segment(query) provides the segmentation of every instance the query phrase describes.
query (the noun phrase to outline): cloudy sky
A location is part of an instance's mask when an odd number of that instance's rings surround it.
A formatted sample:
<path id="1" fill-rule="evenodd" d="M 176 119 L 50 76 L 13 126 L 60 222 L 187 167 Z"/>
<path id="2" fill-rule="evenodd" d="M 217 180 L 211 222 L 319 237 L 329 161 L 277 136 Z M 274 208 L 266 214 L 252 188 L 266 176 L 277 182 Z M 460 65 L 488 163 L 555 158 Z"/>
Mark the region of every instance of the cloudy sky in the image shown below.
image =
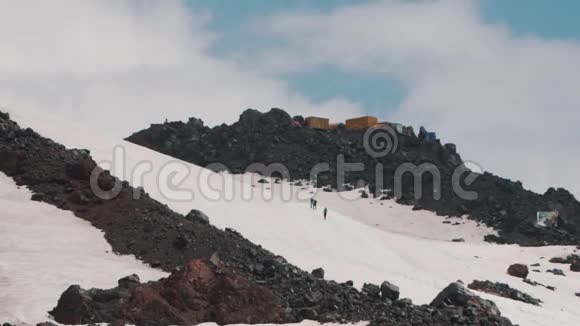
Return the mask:
<path id="1" fill-rule="evenodd" d="M 28 0 L 0 0 L 0 104 L 13 109 L 32 108 L 66 116 L 121 137 L 165 119 L 184 120 L 191 116 L 202 117 L 209 125 L 235 121 L 242 109 L 281 107 L 295 114 L 328 116 L 335 120 L 366 113 L 436 131 L 443 142 L 456 143 L 464 159 L 475 161 L 486 170 L 523 182 L 526 187 L 542 193 L 549 186 L 563 186 L 580 195 L 579 150 L 580 88 L 580 2 L 575 0 L 526 0 L 516 1 L 494 0 L 389 0 L 381 1 L 327 0 L 248 0 L 242 1 L 214 0 L 164 1 L 76 0 L 35 1 Z"/>

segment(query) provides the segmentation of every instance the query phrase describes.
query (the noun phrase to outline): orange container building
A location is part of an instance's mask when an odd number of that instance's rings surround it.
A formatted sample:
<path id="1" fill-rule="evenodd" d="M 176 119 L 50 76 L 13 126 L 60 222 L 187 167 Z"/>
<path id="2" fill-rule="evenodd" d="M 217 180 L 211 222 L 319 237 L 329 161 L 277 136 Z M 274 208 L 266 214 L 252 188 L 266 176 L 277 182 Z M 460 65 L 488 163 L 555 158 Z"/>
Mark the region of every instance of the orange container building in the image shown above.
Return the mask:
<path id="1" fill-rule="evenodd" d="M 365 117 L 360 117 L 346 120 L 346 128 L 351 129 L 355 129 L 368 128 L 378 123 L 378 119 L 376 117 L 368 116 L 363 116 Z"/>
<path id="2" fill-rule="evenodd" d="M 329 119 L 317 117 L 307 117 L 305 120 L 306 125 L 310 128 L 319 129 L 329 129 Z"/>
<path id="3" fill-rule="evenodd" d="M 385 127 L 393 127 L 393 124 L 390 122 L 385 121 L 381 122 L 379 122 L 376 124 L 372 126 L 376 128 Z"/>

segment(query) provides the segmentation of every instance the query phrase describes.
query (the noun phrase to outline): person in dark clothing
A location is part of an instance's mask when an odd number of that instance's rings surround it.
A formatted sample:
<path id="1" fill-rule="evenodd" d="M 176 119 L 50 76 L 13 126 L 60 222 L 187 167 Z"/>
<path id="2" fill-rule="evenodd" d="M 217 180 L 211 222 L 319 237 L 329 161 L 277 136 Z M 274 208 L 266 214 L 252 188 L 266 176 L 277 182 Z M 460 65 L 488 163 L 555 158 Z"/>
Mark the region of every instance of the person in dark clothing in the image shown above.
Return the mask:
<path id="1" fill-rule="evenodd" d="M 313 209 L 314 207 L 314 200 L 312 197 L 310 200 L 310 208 Z"/>
<path id="2" fill-rule="evenodd" d="M 328 211 L 326 207 L 325 207 L 323 211 L 324 219 L 325 220 L 326 220 L 327 214 Z"/>
<path id="3" fill-rule="evenodd" d="M 313 208 L 316 209 L 317 207 L 317 200 L 314 199 L 313 202 Z"/>

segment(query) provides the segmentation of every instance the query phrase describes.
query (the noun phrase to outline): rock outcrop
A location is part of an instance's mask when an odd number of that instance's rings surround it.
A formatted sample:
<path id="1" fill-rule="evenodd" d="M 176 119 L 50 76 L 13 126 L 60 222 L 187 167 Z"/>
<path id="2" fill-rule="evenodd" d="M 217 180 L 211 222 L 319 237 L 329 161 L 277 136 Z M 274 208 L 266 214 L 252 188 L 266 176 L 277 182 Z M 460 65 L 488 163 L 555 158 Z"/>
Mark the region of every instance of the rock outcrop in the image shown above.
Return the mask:
<path id="1" fill-rule="evenodd" d="M 153 321 L 161 325 L 192 325 L 210 321 L 220 324 L 243 323 L 247 324 L 270 323 L 279 323 L 286 320 L 284 310 L 278 298 L 270 291 L 207 261 L 196 260 L 190 262 L 182 269 L 159 281 L 141 284 L 135 275 L 119 280 L 119 286 L 113 289 L 103 290 L 96 289 L 84 290 L 77 285 L 70 286 L 62 295 L 56 307 L 50 312 L 56 321 L 63 324 L 110 323 L 134 324 L 141 325 Z"/>

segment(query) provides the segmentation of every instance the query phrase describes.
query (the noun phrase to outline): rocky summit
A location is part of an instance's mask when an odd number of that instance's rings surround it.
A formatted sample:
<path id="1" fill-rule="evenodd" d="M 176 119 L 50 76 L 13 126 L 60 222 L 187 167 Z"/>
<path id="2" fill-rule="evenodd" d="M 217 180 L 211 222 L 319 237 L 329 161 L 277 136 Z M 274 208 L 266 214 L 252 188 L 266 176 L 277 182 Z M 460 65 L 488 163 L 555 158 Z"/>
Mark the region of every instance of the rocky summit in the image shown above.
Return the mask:
<path id="1" fill-rule="evenodd" d="M 280 163 L 288 170 L 276 172 L 276 176 L 294 180 L 312 180 L 312 171 L 316 174 L 315 185 L 329 191 L 327 186 L 339 190 L 350 190 L 353 186 L 368 185 L 372 195 L 386 199 L 394 198 L 400 203 L 448 216 L 464 216 L 482 222 L 498 230 L 499 234 L 486 236 L 487 241 L 501 243 L 515 243 L 528 246 L 580 244 L 580 203 L 565 189 L 550 188 L 543 194 L 537 194 L 525 189 L 522 184 L 487 173 L 479 174 L 467 170 L 454 144 L 443 144 L 439 140 L 426 138 L 424 132 L 418 135 L 388 132 L 382 129 L 347 129 L 340 124 L 335 130 L 312 129 L 304 125 L 302 116 L 292 117 L 283 110 L 273 109 L 265 113 L 250 109 L 243 112 L 238 121 L 230 125 L 223 124 L 210 129 L 200 119 L 192 118 L 185 122 L 171 122 L 153 125 L 128 137 L 128 141 L 189 162 L 216 170 L 228 170 L 233 173 L 255 172 L 255 163 L 267 165 Z M 535 223 L 537 211 L 551 211 L 556 209 L 561 213 L 556 227 L 537 227 Z M 346 172 L 343 180 L 338 178 L 339 161 L 350 163 L 361 163 L 364 168 L 359 171 Z M 328 164 L 327 169 L 314 169 L 319 163 Z M 411 167 L 410 173 L 399 174 L 402 168 Z M 428 171 L 434 171 L 440 178 L 440 182 Z M 475 195 L 465 196 L 465 191 Z"/>

